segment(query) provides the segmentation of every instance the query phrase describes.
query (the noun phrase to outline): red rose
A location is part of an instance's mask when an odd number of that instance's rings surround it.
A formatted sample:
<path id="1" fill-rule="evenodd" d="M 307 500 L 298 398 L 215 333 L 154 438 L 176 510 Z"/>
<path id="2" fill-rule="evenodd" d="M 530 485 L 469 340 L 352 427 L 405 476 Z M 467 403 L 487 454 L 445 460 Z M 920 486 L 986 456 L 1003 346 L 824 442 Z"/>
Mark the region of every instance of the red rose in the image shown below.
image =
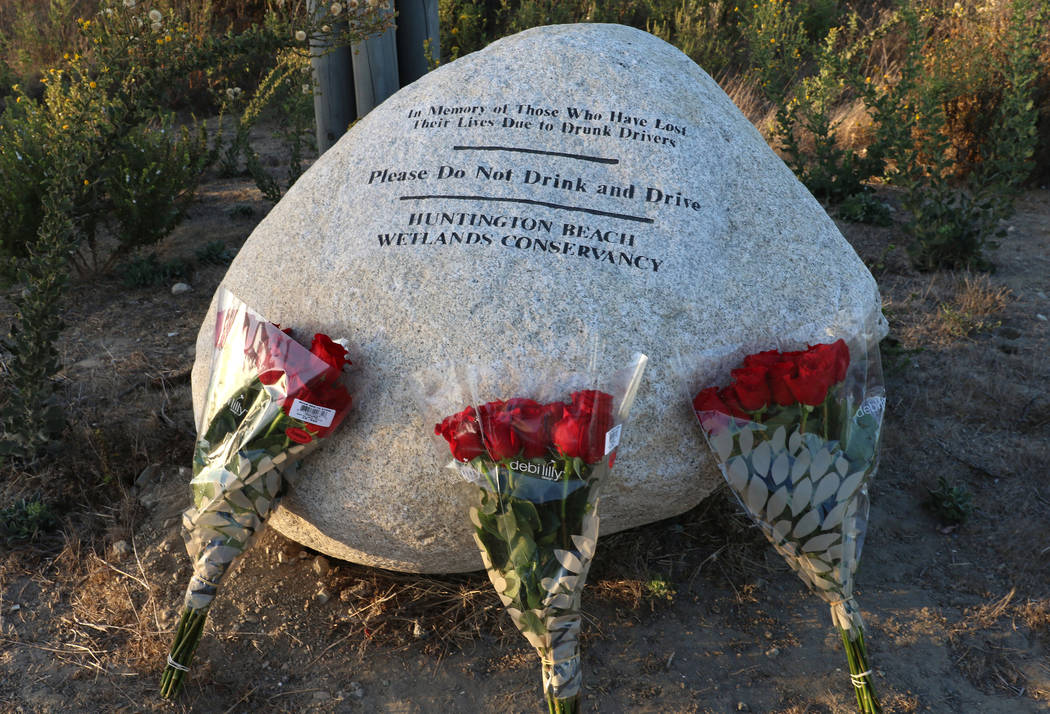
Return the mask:
<path id="1" fill-rule="evenodd" d="M 768 369 L 782 360 L 782 356 L 780 352 L 776 350 L 770 350 L 746 356 L 743 362 L 743 368 L 762 367 Z"/>
<path id="2" fill-rule="evenodd" d="M 732 371 L 732 375 L 735 380 L 735 392 L 744 409 L 748 411 L 757 411 L 767 406 L 771 397 L 770 389 L 767 379 L 768 367 L 757 366 L 739 368 Z"/>
<path id="3" fill-rule="evenodd" d="M 511 425 L 522 448 L 522 456 L 528 460 L 545 456 L 551 440 L 550 429 L 551 422 L 560 418 L 563 408 L 561 403 L 542 405 L 530 399 L 515 398 L 508 401 L 505 408 L 511 416 Z"/>
<path id="4" fill-rule="evenodd" d="M 710 387 L 700 391 L 694 398 L 693 403 L 694 410 L 698 413 L 709 412 L 715 412 L 723 414 L 730 414 L 729 407 L 723 402 L 719 396 L 717 387 Z"/>
<path id="5" fill-rule="evenodd" d="M 850 361 L 850 356 L 849 349 L 844 339 L 840 339 L 830 345 L 830 349 L 834 356 L 834 371 L 831 383 L 836 384 L 841 382 L 845 379 Z"/>
<path id="6" fill-rule="evenodd" d="M 315 378 L 313 382 L 298 389 L 294 392 L 290 392 L 282 406 L 286 414 L 291 410 L 296 399 L 312 405 L 334 410 L 335 412 L 329 425 L 325 426 L 307 423 L 309 431 L 319 438 L 327 437 L 341 422 L 352 404 L 352 399 L 349 393 L 342 385 Z"/>
<path id="7" fill-rule="evenodd" d="M 490 456 L 494 461 L 499 461 L 517 456 L 520 449 L 520 444 L 517 436 L 512 427 L 512 414 L 505 409 L 506 403 L 502 401 L 494 401 L 481 405 L 479 410 L 481 430 L 484 445 Z"/>
<path id="8" fill-rule="evenodd" d="M 746 420 L 751 418 L 744 409 L 739 398 L 736 393 L 735 384 L 723 389 L 719 392 L 718 396 L 728 408 L 728 412 L 731 416 Z"/>
<path id="9" fill-rule="evenodd" d="M 792 395 L 801 403 L 810 406 L 819 406 L 824 402 L 830 383 L 830 374 L 826 369 L 811 366 L 800 360 L 797 376 L 786 377 L 785 381 Z"/>
<path id="10" fill-rule="evenodd" d="M 309 432 L 297 427 L 288 427 L 285 431 L 286 436 L 293 441 L 302 444 L 309 444 L 313 439 L 312 435 Z"/>
<path id="11" fill-rule="evenodd" d="M 787 384 L 787 379 L 797 377 L 797 366 L 793 360 L 784 359 L 771 367 L 767 375 L 769 383 L 771 395 L 775 403 L 782 407 L 792 406 L 798 402 Z"/>
<path id="12" fill-rule="evenodd" d="M 258 378 L 263 385 L 270 386 L 276 384 L 283 377 L 285 373 L 282 369 L 268 369 L 259 373 Z"/>
<path id="13" fill-rule="evenodd" d="M 612 396 L 596 390 L 585 390 L 571 394 L 571 404 L 564 407 L 562 416 L 552 430 L 554 444 L 562 454 L 574 458 L 579 457 L 589 464 L 597 463 L 604 454 L 606 434 L 612 425 Z"/>
<path id="14" fill-rule="evenodd" d="M 571 458 L 582 457 L 585 452 L 586 431 L 590 421 L 566 410 L 561 419 L 552 428 L 552 440 L 560 453 Z"/>
<path id="15" fill-rule="evenodd" d="M 471 405 L 459 413 L 445 418 L 441 423 L 435 426 L 435 434 L 444 437 L 448 443 L 453 456 L 458 461 L 467 462 L 484 453 L 484 445 L 481 436 L 481 432 L 474 409 Z"/>
<path id="16" fill-rule="evenodd" d="M 330 339 L 327 335 L 319 333 L 314 335 L 310 350 L 311 353 L 326 363 L 330 369 L 329 379 L 333 381 L 338 378 L 343 366 L 351 363 L 347 358 L 347 351 L 342 345 Z"/>

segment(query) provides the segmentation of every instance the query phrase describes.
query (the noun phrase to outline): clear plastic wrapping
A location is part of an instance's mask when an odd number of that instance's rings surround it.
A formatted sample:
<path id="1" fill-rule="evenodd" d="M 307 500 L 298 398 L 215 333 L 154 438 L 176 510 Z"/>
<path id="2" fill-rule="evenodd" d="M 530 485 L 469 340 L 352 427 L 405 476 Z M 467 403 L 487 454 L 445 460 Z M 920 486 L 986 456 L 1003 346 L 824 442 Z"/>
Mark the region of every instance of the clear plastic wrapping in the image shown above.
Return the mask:
<path id="1" fill-rule="evenodd" d="M 469 513 L 482 562 L 499 597 L 513 621 L 541 657 L 544 693 L 551 712 L 577 712 L 581 680 L 579 647 L 580 599 L 598 537 L 600 488 L 614 462 L 617 446 L 647 359 L 638 354 L 623 369 L 600 375 L 596 370 L 544 380 L 536 375 L 515 380 L 510 371 L 492 367 L 450 369 L 432 376 L 430 400 L 437 422 L 434 429 L 448 466 L 478 488 Z"/>
<path id="2" fill-rule="evenodd" d="M 208 610 L 231 563 L 247 549 L 294 478 L 299 461 L 337 427 L 351 406 L 351 397 L 339 381 L 346 359 L 346 347 L 322 334 L 315 335 L 309 349 L 298 343 L 287 333 L 252 310 L 225 289 L 219 296 L 214 349 L 209 384 L 193 459 L 192 505 L 183 515 L 183 535 L 194 569 L 185 593 L 183 611 L 162 678 L 162 696 L 174 697 L 196 649 Z"/>
<path id="3" fill-rule="evenodd" d="M 854 584 L 868 521 L 868 486 L 877 469 L 879 437 L 886 403 L 875 328 L 853 336 L 826 335 L 825 341 L 782 351 L 776 349 L 751 352 L 725 374 L 741 352 L 735 348 L 714 350 L 686 361 L 684 369 L 695 413 L 717 463 L 734 495 L 796 574 L 830 606 L 832 618 L 846 644 L 862 711 L 876 711 L 879 707 L 872 690 L 863 643 L 863 621 L 854 596 Z M 708 374 L 689 374 L 689 363 L 706 365 Z"/>

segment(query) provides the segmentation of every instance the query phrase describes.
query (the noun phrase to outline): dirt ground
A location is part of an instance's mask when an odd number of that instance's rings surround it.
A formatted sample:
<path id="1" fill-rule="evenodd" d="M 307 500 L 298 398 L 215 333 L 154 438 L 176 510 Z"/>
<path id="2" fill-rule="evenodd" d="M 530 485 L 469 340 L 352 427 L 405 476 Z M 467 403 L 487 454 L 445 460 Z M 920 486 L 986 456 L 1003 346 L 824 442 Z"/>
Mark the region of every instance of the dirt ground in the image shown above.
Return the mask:
<path id="1" fill-rule="evenodd" d="M 0 471 L 0 505 L 37 496 L 60 517 L 31 540 L 0 540 L 0 712 L 542 712 L 538 658 L 510 623 L 483 574 L 431 577 L 391 573 L 323 558 L 269 530 L 234 568 L 213 610 L 187 686 L 174 704 L 159 700 L 156 688 L 190 566 L 178 532 L 193 439 L 189 377 L 196 331 L 225 266 L 197 264 L 187 293 L 172 295 L 170 283 L 132 290 L 115 277 L 77 281 L 71 288 L 59 389 L 71 419 L 64 448 L 40 475 Z M 871 520 L 857 583 L 878 690 L 889 712 L 1050 712 L 1050 438 L 1050 190 L 1026 193 L 987 274 L 915 273 L 909 268 L 897 229 L 839 224 L 880 281 L 893 334 L 883 347 L 889 404 L 879 473 L 873 483 Z M 606 712 L 719 712 L 842 713 L 856 710 L 845 657 L 825 605 L 810 595 L 723 492 L 680 517 L 602 539 L 584 597 L 584 710 Z M 248 179 L 210 177 L 185 223 L 159 247 L 160 258 L 192 258 L 196 249 L 218 239 L 235 251 L 269 207 Z M 972 494 L 974 510 L 960 526 L 949 526 L 923 504 L 941 476 Z"/>

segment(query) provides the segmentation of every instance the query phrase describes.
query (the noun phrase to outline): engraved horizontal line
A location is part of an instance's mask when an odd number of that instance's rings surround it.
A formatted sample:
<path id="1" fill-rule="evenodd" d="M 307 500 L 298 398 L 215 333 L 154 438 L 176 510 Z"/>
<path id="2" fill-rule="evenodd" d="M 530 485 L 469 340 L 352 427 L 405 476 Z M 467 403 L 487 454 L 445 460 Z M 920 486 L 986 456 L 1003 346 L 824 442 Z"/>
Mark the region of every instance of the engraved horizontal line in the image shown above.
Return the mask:
<path id="1" fill-rule="evenodd" d="M 455 150 L 460 151 L 465 150 L 488 151 L 503 151 L 534 154 L 554 156 L 577 159 L 579 160 L 605 164 L 619 164 L 619 159 L 543 150 L 520 147 L 512 147 L 492 145 L 479 146 L 459 145 L 451 147 Z"/>
<path id="2" fill-rule="evenodd" d="M 526 204 L 585 213 L 593 215 L 608 217 L 648 224 L 653 224 L 654 220 L 650 218 L 574 206 L 553 203 L 524 198 L 494 197 L 467 195 L 414 195 L 410 196 L 401 196 L 399 200 L 406 201 L 410 200 L 441 199 L 485 201 Z"/>

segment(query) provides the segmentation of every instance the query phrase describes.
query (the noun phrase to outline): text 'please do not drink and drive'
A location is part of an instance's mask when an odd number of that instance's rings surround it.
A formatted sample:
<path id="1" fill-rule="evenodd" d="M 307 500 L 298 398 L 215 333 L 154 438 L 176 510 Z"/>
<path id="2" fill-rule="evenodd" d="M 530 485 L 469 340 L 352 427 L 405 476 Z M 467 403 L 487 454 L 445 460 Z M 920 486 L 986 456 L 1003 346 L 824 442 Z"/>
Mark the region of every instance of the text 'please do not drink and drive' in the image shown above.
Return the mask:
<path id="1" fill-rule="evenodd" d="M 402 225 L 377 233 L 378 247 L 437 246 L 494 246 L 555 256 L 569 256 L 620 267 L 659 272 L 665 258 L 648 255 L 641 244 L 654 221 L 652 209 L 695 215 L 701 211 L 702 202 L 675 188 L 623 181 L 622 171 L 614 174 L 609 168 L 622 163 L 615 154 L 632 155 L 637 135 L 596 131 L 589 134 L 608 137 L 594 152 L 564 151 L 537 148 L 534 143 L 520 142 L 521 130 L 549 132 L 563 111 L 526 104 L 502 104 L 487 110 L 481 106 L 436 106 L 408 111 L 406 131 L 418 130 L 423 115 L 442 117 L 441 123 L 427 128 L 452 128 L 461 142 L 447 149 L 447 160 L 410 165 L 370 167 L 362 178 L 366 188 L 394 188 L 401 202 L 409 202 Z M 604 120 L 632 125 L 634 133 L 646 129 L 686 136 L 687 129 L 664 119 L 570 107 L 563 113 L 576 121 L 598 126 Z M 464 143 L 463 129 L 487 129 L 476 143 Z M 514 113 L 530 118 L 480 121 L 478 117 Z M 673 142 L 663 142 L 666 151 L 678 146 Z"/>

